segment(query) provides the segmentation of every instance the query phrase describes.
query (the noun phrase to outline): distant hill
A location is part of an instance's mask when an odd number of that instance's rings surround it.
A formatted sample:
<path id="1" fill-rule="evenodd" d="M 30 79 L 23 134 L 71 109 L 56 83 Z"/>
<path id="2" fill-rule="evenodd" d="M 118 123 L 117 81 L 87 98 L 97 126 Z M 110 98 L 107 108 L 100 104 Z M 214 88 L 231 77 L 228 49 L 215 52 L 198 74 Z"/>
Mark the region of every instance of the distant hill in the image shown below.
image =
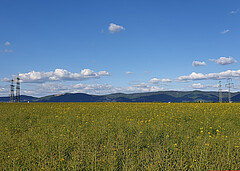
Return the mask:
<path id="1" fill-rule="evenodd" d="M 86 94 L 82 93 L 65 93 L 67 94 L 53 95 L 47 96 L 40 98 L 34 100 L 34 101 L 39 102 L 98 102 L 105 101 L 104 97 L 103 96 L 91 95 Z"/>
<path id="2" fill-rule="evenodd" d="M 218 92 L 193 91 L 158 91 L 160 92 L 138 93 L 128 94 L 120 93 L 105 95 L 92 95 L 81 93 L 69 93 L 56 95 L 52 95 L 39 98 L 29 96 L 21 95 L 21 102 L 28 102 L 26 101 L 35 102 L 196 102 L 200 101 L 209 102 L 218 102 Z M 232 93 L 232 101 L 239 102 L 240 100 L 240 93 Z M 9 101 L 9 97 L 0 97 L 0 102 L 7 102 Z M 223 101 L 227 101 L 228 99 L 228 93 L 224 92 L 223 95 Z"/>
<path id="3" fill-rule="evenodd" d="M 54 95 L 47 96 L 39 98 L 29 96 L 21 95 L 21 102 L 28 102 L 26 101 L 35 102 L 197 102 L 201 101 L 206 102 L 218 102 L 219 100 L 219 96 L 218 92 L 208 91 L 210 92 L 202 91 L 159 91 L 159 92 L 137 93 L 130 94 L 118 93 L 106 95 L 92 95 L 81 93 L 69 93 Z M 240 92 L 236 92 L 238 93 L 231 93 L 233 103 L 234 102 L 240 102 Z M 223 92 L 223 101 L 228 101 L 228 94 L 227 92 Z M 9 101 L 9 97 L 0 97 L 0 102 L 7 102 Z"/>
<path id="4" fill-rule="evenodd" d="M 33 101 L 37 99 L 38 99 L 38 98 L 30 96 L 22 95 L 20 97 L 21 102 Z M 9 102 L 10 101 L 10 97 L 0 97 L 0 102 Z"/>

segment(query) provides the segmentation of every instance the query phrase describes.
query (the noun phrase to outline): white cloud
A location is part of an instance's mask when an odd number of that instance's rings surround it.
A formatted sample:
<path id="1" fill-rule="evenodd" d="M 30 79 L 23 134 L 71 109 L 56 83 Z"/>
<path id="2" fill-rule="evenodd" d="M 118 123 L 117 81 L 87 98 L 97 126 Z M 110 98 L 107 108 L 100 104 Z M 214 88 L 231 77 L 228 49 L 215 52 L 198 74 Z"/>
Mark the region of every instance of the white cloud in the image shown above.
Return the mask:
<path id="1" fill-rule="evenodd" d="M 221 57 L 218 59 L 211 59 L 209 60 L 218 63 L 216 64 L 224 65 L 236 63 L 238 62 L 232 57 L 226 58 L 228 57 Z"/>
<path id="2" fill-rule="evenodd" d="M 235 10 L 233 10 L 229 13 L 231 14 L 235 14 L 239 12 L 239 9 Z"/>
<path id="3" fill-rule="evenodd" d="M 192 84 L 191 87 L 195 89 L 201 89 L 212 88 L 216 88 L 219 86 L 217 85 L 203 85 L 200 83 L 196 83 L 198 84 Z"/>
<path id="4" fill-rule="evenodd" d="M 0 49 L 0 53 L 12 53 L 13 51 L 14 50 L 8 49 Z M 8 47 L 9 45 L 10 47 L 11 43 L 7 41 L 3 44 Z"/>
<path id="5" fill-rule="evenodd" d="M 74 93 L 83 93 L 101 95 L 105 94 L 118 93 L 133 93 L 150 92 L 154 92 L 163 90 L 167 90 L 166 89 L 144 83 L 141 83 L 137 84 L 127 87 L 115 87 L 111 85 L 107 84 L 81 84 L 83 83 L 77 84 L 73 84 L 67 85 L 60 83 L 54 83 L 48 82 L 46 83 L 38 84 L 32 86 L 32 89 L 22 89 L 22 94 L 27 95 L 39 97 L 49 95 L 55 94 Z"/>
<path id="6" fill-rule="evenodd" d="M 33 85 L 32 88 L 29 88 L 25 89 L 22 85 L 22 91 L 21 89 L 22 94 L 26 95 L 39 97 L 48 95 L 57 94 L 70 93 L 70 89 L 71 89 L 69 85 L 68 86 L 60 83 L 59 84 L 47 82 L 48 83 L 36 84 L 38 85 Z"/>
<path id="7" fill-rule="evenodd" d="M 160 82 L 160 79 L 154 78 L 150 80 L 150 83 L 157 84 Z"/>
<path id="8" fill-rule="evenodd" d="M 172 82 L 172 80 L 167 78 L 168 79 L 161 79 L 161 82 Z"/>
<path id="9" fill-rule="evenodd" d="M 0 93 L 5 92 L 7 90 L 4 88 L 0 88 Z"/>
<path id="10" fill-rule="evenodd" d="M 203 89 L 204 87 L 205 86 L 200 83 L 196 83 L 198 84 L 192 84 L 191 87 L 197 89 Z"/>
<path id="11" fill-rule="evenodd" d="M 110 23 L 110 25 L 108 29 L 111 33 L 115 33 L 119 32 L 123 30 L 125 30 L 125 28 L 123 26 L 117 25 L 113 23 Z"/>
<path id="12" fill-rule="evenodd" d="M 221 34 L 225 34 L 231 31 L 228 29 L 225 30 L 221 32 Z"/>
<path id="13" fill-rule="evenodd" d="M 7 41 L 3 44 L 6 46 L 10 46 L 11 44 L 11 43 Z"/>
<path id="14" fill-rule="evenodd" d="M 177 78 L 177 81 L 181 81 L 184 82 L 192 80 L 216 80 L 221 79 L 234 78 L 239 79 L 240 77 L 240 70 L 226 70 L 228 71 L 217 73 L 213 73 L 205 74 L 192 72 L 190 75 L 186 76 L 181 76 Z"/>
<path id="15" fill-rule="evenodd" d="M 198 73 L 192 72 L 190 75 L 186 76 L 181 76 L 177 78 L 178 81 L 182 81 L 197 80 L 206 79 L 204 74 L 200 73 Z"/>
<path id="16" fill-rule="evenodd" d="M 127 75 L 129 75 L 133 74 L 133 72 L 126 72 Z"/>
<path id="17" fill-rule="evenodd" d="M 33 71 L 26 73 L 20 73 L 19 76 L 22 81 L 22 82 L 31 83 L 40 83 L 52 81 L 80 81 L 90 79 L 94 79 L 99 78 L 102 76 L 109 76 L 110 74 L 106 71 L 104 71 L 96 72 L 89 69 L 84 69 L 79 73 L 72 73 L 66 70 L 62 69 L 56 69 L 55 71 L 45 72 L 39 72 Z"/>
<path id="18" fill-rule="evenodd" d="M 106 71 L 99 71 L 98 74 L 100 76 L 110 76 L 110 73 Z"/>
<path id="19" fill-rule="evenodd" d="M 165 90 L 165 89 L 160 87 L 151 85 L 145 83 L 142 83 L 138 84 L 128 87 L 115 88 L 116 93 L 117 92 L 132 93 L 150 92 L 153 92 Z"/>
<path id="20" fill-rule="evenodd" d="M 81 84 L 71 85 L 67 85 L 60 83 L 52 83 L 49 82 L 45 83 L 34 85 L 32 89 L 24 90 L 22 90 L 22 94 L 39 97 L 49 95 L 55 94 L 74 93 L 79 93 L 98 94 L 104 94 L 110 92 L 112 86 L 106 84 L 102 85 L 97 84 L 95 85 Z"/>
<path id="21" fill-rule="evenodd" d="M 48 83 L 43 83 L 37 87 L 39 91 L 47 95 L 48 94 L 55 94 L 72 93 L 80 93 L 97 94 L 107 94 L 107 93 L 112 91 L 113 87 L 110 85 L 106 84 L 100 85 L 102 84 L 92 84 L 94 85 L 86 84 L 66 85 L 62 84 Z"/>
<path id="22" fill-rule="evenodd" d="M 0 87 L 0 97 L 7 96 L 9 96 L 9 89 L 4 87 Z"/>
<path id="23" fill-rule="evenodd" d="M 193 61 L 192 64 L 192 66 L 196 67 L 197 66 L 205 66 L 207 64 L 205 62 L 195 61 Z"/>
<path id="24" fill-rule="evenodd" d="M 112 86 L 107 84 L 102 84 L 104 85 L 98 84 L 92 85 L 80 84 L 82 83 L 74 85 L 73 84 L 73 88 L 78 89 L 93 90 L 98 90 L 109 89 L 107 90 L 112 89 Z"/>
<path id="25" fill-rule="evenodd" d="M 13 51 L 14 50 L 5 49 L 4 52 L 7 53 L 12 53 Z"/>
<path id="26" fill-rule="evenodd" d="M 172 82 L 172 80 L 167 78 L 168 79 L 162 79 L 154 78 L 149 81 L 149 82 L 153 84 L 157 84 L 161 82 Z"/>
<path id="27" fill-rule="evenodd" d="M 3 53 L 12 53 L 14 51 L 12 50 L 7 49 L 1 50 L 0 48 L 0 52 Z"/>

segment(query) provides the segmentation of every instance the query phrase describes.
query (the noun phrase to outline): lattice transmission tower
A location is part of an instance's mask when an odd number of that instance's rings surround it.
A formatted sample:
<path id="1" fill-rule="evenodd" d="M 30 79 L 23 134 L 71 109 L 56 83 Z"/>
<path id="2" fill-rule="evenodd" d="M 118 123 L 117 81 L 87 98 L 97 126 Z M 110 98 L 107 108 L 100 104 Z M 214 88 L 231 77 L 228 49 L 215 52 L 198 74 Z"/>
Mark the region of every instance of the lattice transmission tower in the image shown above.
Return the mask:
<path id="1" fill-rule="evenodd" d="M 10 88 L 10 102 L 14 102 L 14 81 L 12 78 Z"/>
<path id="2" fill-rule="evenodd" d="M 16 85 L 17 83 L 16 88 L 16 102 L 20 102 L 20 79 L 18 76 L 17 78 L 16 82 L 17 80 Z"/>
<path id="3" fill-rule="evenodd" d="M 229 103 L 233 102 L 231 100 L 231 89 L 233 86 L 232 79 L 230 78 L 228 78 L 228 83 L 226 85 L 227 89 L 228 87 L 229 97 Z"/>
<path id="4" fill-rule="evenodd" d="M 219 81 L 219 103 L 222 103 L 222 88 L 221 81 Z"/>

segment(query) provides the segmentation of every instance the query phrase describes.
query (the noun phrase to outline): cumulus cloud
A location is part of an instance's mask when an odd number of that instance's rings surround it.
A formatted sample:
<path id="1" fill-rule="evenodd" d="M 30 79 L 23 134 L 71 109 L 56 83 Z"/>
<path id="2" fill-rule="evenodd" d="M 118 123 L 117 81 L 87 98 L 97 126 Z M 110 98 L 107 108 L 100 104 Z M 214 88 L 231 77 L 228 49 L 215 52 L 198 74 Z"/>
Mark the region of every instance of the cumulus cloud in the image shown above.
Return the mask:
<path id="1" fill-rule="evenodd" d="M 192 84 L 191 87 L 195 89 L 203 89 L 204 87 L 205 86 L 200 83 L 196 83 L 198 84 Z"/>
<path id="2" fill-rule="evenodd" d="M 1 88 L 0 86 L 0 93 L 7 91 L 6 90 L 5 88 Z"/>
<path id="3" fill-rule="evenodd" d="M 121 31 L 126 29 L 122 26 L 112 23 L 110 23 L 108 30 L 112 33 L 116 33 Z"/>
<path id="4" fill-rule="evenodd" d="M 2 87 L 1 85 L 0 90 L 0 97 L 5 96 L 9 96 L 9 89 L 5 87 Z"/>
<path id="5" fill-rule="evenodd" d="M 168 82 L 172 82 L 172 80 L 167 78 L 168 79 L 162 79 L 154 78 L 150 80 L 150 83 L 155 84 L 157 84 L 161 82 L 166 82 L 164 83 Z"/>
<path id="6" fill-rule="evenodd" d="M 224 65 L 236 63 L 238 62 L 232 57 L 226 58 L 228 57 L 221 57 L 218 59 L 211 59 L 209 60 L 218 63 L 216 64 Z"/>
<path id="7" fill-rule="evenodd" d="M 45 82 L 47 83 L 38 84 L 34 84 L 31 89 L 22 89 L 22 94 L 39 97 L 49 95 L 55 94 L 74 93 L 83 93 L 99 95 L 115 93 L 133 93 L 150 92 L 154 92 L 163 90 L 167 90 L 165 89 L 157 86 L 149 85 L 151 84 L 141 83 L 137 84 L 126 87 L 115 87 L 111 85 L 107 84 L 81 84 L 83 83 L 77 84 L 71 84 L 66 85 L 61 83 L 51 82 Z"/>
<path id="8" fill-rule="evenodd" d="M 161 79 L 161 82 L 172 82 L 172 80 L 167 78 L 168 79 Z"/>
<path id="9" fill-rule="evenodd" d="M 190 75 L 186 76 L 181 76 L 177 78 L 177 81 L 181 81 L 184 82 L 192 80 L 217 80 L 221 79 L 234 78 L 239 79 L 240 77 L 240 70 L 226 70 L 228 71 L 217 73 L 213 73 L 205 74 L 193 72 Z"/>
<path id="10" fill-rule="evenodd" d="M 165 89 L 161 87 L 155 86 L 145 83 L 141 83 L 128 87 L 115 88 L 116 93 L 117 92 L 132 93 L 150 92 L 153 92 L 165 90 Z"/>
<path id="11" fill-rule="evenodd" d="M 198 84 L 192 84 L 191 87 L 195 89 L 201 89 L 212 88 L 216 88 L 219 86 L 217 85 L 203 85 L 200 83 L 196 83 Z"/>
<path id="12" fill-rule="evenodd" d="M 150 83 L 157 84 L 160 82 L 160 79 L 154 78 L 150 80 Z"/>
<path id="13" fill-rule="evenodd" d="M 52 94 L 56 94 L 73 93 L 78 93 L 97 94 L 107 94 L 107 93 L 112 91 L 113 89 L 114 88 L 110 85 L 106 84 L 74 84 L 67 85 L 60 83 L 56 83 L 46 82 L 48 83 L 44 83 L 36 85 L 33 89 L 25 91 L 23 89 L 23 93 L 30 95 L 41 96 Z"/>
<path id="14" fill-rule="evenodd" d="M 20 73 L 19 76 L 22 81 L 22 82 L 29 83 L 40 83 L 54 81 L 81 81 L 89 79 L 94 79 L 99 78 L 102 76 L 108 76 L 111 74 L 106 71 L 102 71 L 96 72 L 89 69 L 84 69 L 79 73 L 73 73 L 63 69 L 56 69 L 55 71 L 45 72 L 39 72 L 33 71 L 26 73 Z"/>
<path id="15" fill-rule="evenodd" d="M 7 41 L 3 44 L 6 46 L 10 46 L 11 44 L 11 43 Z"/>
<path id="16" fill-rule="evenodd" d="M 192 64 L 192 66 L 196 67 L 197 66 L 205 66 L 207 64 L 205 62 L 195 61 L 193 61 Z"/>
<path id="17" fill-rule="evenodd" d="M 219 33 L 224 34 L 225 34 L 231 31 L 228 29 L 225 30 Z"/>
<path id="18" fill-rule="evenodd" d="M 83 89 L 88 91 L 91 90 L 97 91 L 98 90 L 102 90 L 100 91 L 105 90 L 109 90 L 113 88 L 113 86 L 106 84 L 96 84 L 92 85 L 80 84 L 82 83 L 74 85 L 73 84 L 73 88 L 78 89 Z"/>
<path id="19" fill-rule="evenodd" d="M 127 75 L 129 75 L 133 74 L 133 72 L 126 72 Z"/>
<path id="20" fill-rule="evenodd" d="M 44 83 L 31 86 L 31 88 L 28 87 L 27 89 L 24 87 L 22 87 L 21 92 L 22 94 L 31 96 L 40 97 L 48 95 L 57 94 L 71 93 L 70 92 L 70 87 L 60 83 L 59 84 L 47 82 L 48 83 Z"/>

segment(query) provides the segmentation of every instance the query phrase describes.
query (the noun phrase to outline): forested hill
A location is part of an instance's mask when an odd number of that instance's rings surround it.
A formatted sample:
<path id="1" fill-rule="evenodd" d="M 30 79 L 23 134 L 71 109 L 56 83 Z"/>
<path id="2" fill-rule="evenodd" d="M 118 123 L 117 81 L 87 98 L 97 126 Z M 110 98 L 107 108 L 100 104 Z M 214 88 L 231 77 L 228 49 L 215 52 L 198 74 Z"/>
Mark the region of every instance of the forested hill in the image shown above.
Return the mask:
<path id="1" fill-rule="evenodd" d="M 21 102 L 28 102 L 26 101 L 35 102 L 197 102 L 201 101 L 206 102 L 218 102 L 219 100 L 219 96 L 218 92 L 214 92 L 210 91 L 209 92 L 203 91 L 160 91 L 158 92 L 138 93 L 128 94 L 120 93 L 105 95 L 92 95 L 81 93 L 69 93 L 56 95 L 52 95 L 39 98 L 28 96 L 22 95 L 21 98 Z M 233 103 L 234 102 L 240 102 L 240 92 L 235 92 L 237 93 L 231 93 Z M 0 102 L 7 102 L 9 101 L 9 97 L 0 97 Z M 223 96 L 223 101 L 228 101 L 228 93 L 224 91 Z"/>

